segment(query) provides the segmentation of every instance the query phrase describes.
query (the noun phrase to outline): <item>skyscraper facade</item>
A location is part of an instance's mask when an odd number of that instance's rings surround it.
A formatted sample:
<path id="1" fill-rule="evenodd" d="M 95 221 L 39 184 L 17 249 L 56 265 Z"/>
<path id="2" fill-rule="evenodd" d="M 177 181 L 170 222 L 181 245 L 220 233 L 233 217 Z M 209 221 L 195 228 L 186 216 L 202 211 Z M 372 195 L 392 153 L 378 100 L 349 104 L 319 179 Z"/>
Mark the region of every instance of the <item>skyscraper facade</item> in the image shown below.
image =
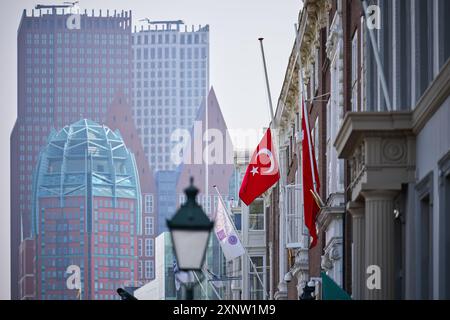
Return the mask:
<path id="1" fill-rule="evenodd" d="M 107 126 L 113 130 L 119 130 L 125 144 L 130 151 L 134 154 L 140 182 L 140 188 L 142 196 L 142 204 L 141 208 L 143 225 L 142 233 L 138 237 L 138 256 L 137 283 L 129 284 L 132 287 L 138 287 L 143 285 L 155 277 L 155 237 L 157 230 L 157 205 L 156 188 L 152 172 L 147 161 L 142 145 L 132 118 L 132 111 L 123 94 L 118 93 L 112 103 L 109 107 L 107 119 Z"/>
<path id="2" fill-rule="evenodd" d="M 133 33 L 133 106 L 135 122 L 149 163 L 154 171 L 163 170 L 174 170 L 177 165 L 171 159 L 172 144 L 171 135 L 175 129 L 190 129 L 195 118 L 202 99 L 207 95 L 209 84 L 209 26 L 199 26 L 196 30 L 193 26 L 190 30 L 180 21 L 156 21 L 150 22 L 149 26 Z"/>
<path id="3" fill-rule="evenodd" d="M 19 247 L 21 240 L 31 236 L 31 211 L 32 173 L 37 161 L 37 157 L 45 143 L 52 127 L 61 128 L 83 117 L 104 123 L 107 107 L 119 87 L 127 97 L 130 91 L 131 81 L 131 12 L 97 13 L 73 13 L 56 8 L 51 9 L 34 11 L 30 14 L 24 10 L 18 31 L 18 117 L 11 135 L 11 297 L 16 300 L 19 296 L 19 281 L 23 284 L 22 291 L 26 287 L 25 283 L 30 277 L 19 279 Z M 70 24 L 71 18 L 80 23 Z"/>
<path id="4" fill-rule="evenodd" d="M 33 185 L 32 239 L 35 243 L 36 299 L 119 299 L 115 289 L 137 280 L 137 238 L 142 231 L 141 196 L 138 172 L 134 155 L 125 145 L 119 131 L 114 132 L 106 126 L 84 119 L 51 134 L 47 145 L 40 154 Z M 80 268 L 77 279 L 67 281 L 71 268 Z M 79 278 L 80 288 L 70 286 L 70 283 L 76 283 Z"/>

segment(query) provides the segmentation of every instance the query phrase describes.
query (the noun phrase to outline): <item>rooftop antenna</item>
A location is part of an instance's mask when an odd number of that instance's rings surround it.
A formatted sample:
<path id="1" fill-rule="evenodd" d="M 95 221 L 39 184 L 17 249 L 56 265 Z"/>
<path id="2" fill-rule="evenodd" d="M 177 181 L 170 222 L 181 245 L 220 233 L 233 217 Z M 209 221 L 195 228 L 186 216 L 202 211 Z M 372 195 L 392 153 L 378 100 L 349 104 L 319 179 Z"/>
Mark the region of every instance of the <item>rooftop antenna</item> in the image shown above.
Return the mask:
<path id="1" fill-rule="evenodd" d="M 66 8 L 73 8 L 77 3 L 78 5 L 78 1 L 74 1 L 76 2 L 64 2 L 63 4 L 53 5 L 45 5 L 39 4 L 35 6 L 35 9 L 39 10 L 42 9 L 51 9 L 52 11 L 52 13 L 56 14 L 58 8 L 59 8 L 63 9 L 63 15 L 64 13 L 64 9 Z"/>
<path id="2" fill-rule="evenodd" d="M 79 1 L 71 2 L 69 2 L 67 1 L 62 3 L 66 4 L 70 4 L 72 7 L 79 3 Z"/>
<path id="3" fill-rule="evenodd" d="M 65 4 L 57 5 L 43 5 L 39 4 L 35 6 L 35 9 L 50 9 L 65 8 L 69 8 L 73 7 L 75 3 L 77 3 L 78 2 L 68 4 L 66 1 Z"/>
<path id="4" fill-rule="evenodd" d="M 176 25 L 177 30 L 179 30 L 179 25 L 184 24 L 183 20 L 161 20 L 153 21 L 148 18 L 144 18 L 139 20 L 140 21 L 145 21 L 150 25 L 161 25 L 159 24 L 165 25 L 165 29 L 167 30 L 171 30 L 171 26 L 174 25 Z"/>

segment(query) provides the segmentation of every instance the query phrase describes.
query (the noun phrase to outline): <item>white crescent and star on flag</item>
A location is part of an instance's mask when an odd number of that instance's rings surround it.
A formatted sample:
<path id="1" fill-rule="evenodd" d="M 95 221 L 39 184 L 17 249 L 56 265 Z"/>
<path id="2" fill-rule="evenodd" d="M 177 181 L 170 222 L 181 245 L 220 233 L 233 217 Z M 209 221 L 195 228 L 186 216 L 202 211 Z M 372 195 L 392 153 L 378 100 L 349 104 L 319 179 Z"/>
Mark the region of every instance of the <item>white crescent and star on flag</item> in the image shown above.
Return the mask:
<path id="1" fill-rule="evenodd" d="M 257 166 L 252 166 L 251 173 L 254 177 L 257 174 L 267 175 L 272 174 L 275 168 L 275 160 L 273 154 L 270 150 L 266 148 L 261 148 L 256 155 L 256 157 L 257 159 L 259 155 L 264 154 L 269 158 L 270 163 L 270 167 L 266 170 L 259 172 L 258 169 L 261 169 Z"/>

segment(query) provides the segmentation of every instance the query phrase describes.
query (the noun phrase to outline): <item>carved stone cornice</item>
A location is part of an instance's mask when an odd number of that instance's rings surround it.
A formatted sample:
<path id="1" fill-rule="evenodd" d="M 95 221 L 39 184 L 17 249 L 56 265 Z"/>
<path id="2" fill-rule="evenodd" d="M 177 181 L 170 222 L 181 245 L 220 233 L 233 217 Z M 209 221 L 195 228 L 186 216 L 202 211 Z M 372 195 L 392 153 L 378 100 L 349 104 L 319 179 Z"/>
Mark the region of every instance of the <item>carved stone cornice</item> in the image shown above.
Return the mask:
<path id="1" fill-rule="evenodd" d="M 326 49 L 327 57 L 331 60 L 332 60 L 336 53 L 338 47 L 339 41 L 343 39 L 342 17 L 341 16 L 340 12 L 336 12 L 332 22 L 329 30 L 329 34 L 326 45 Z"/>
<path id="2" fill-rule="evenodd" d="M 301 248 L 297 249 L 294 249 L 295 255 L 294 265 L 292 266 L 290 270 L 293 276 L 294 276 L 300 279 L 301 278 L 308 275 L 309 267 L 309 250 L 306 248 Z M 303 275 L 299 275 L 300 272 Z"/>
<path id="3" fill-rule="evenodd" d="M 320 30 L 327 26 L 329 13 L 331 6 L 331 0 L 316 0 L 314 1 L 305 1 L 305 16 L 303 18 L 304 27 L 303 34 L 300 45 L 300 61 L 303 67 L 304 73 L 304 82 L 306 85 L 309 81 L 309 78 L 311 74 L 311 67 L 314 62 L 316 49 L 318 49 L 320 45 Z"/>
<path id="4" fill-rule="evenodd" d="M 345 207 L 343 206 L 339 206 L 335 207 L 325 207 L 321 209 L 319 213 L 317 218 L 317 222 L 318 228 L 322 230 L 326 230 L 330 224 L 330 222 L 334 219 L 338 219 L 342 218 L 342 217 L 345 212 Z"/>
<path id="5" fill-rule="evenodd" d="M 321 260 L 321 266 L 325 271 L 329 271 L 330 270 L 334 267 L 335 263 L 341 260 L 342 258 L 342 246 L 343 242 L 342 237 L 336 237 L 331 240 L 327 245 L 325 249 L 324 255 L 322 255 Z"/>

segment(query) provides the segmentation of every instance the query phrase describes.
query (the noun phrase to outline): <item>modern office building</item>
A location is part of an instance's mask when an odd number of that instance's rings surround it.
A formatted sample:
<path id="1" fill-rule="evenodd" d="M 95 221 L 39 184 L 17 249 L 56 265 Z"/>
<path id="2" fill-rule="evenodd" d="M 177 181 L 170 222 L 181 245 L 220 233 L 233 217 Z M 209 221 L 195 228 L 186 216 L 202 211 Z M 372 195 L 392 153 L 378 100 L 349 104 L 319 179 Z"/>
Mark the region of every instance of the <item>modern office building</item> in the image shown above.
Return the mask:
<path id="1" fill-rule="evenodd" d="M 143 28 L 133 33 L 133 108 L 135 121 L 149 164 L 154 171 L 163 170 L 175 170 L 178 164 L 174 163 L 171 158 L 172 146 L 171 136 L 175 129 L 190 129 L 197 114 L 198 109 L 202 100 L 207 95 L 209 86 L 209 25 L 189 28 L 180 21 L 156 21 L 149 24 L 147 28 Z"/>
<path id="2" fill-rule="evenodd" d="M 74 17 L 72 13 L 60 8 L 50 8 L 30 12 L 23 12 L 18 30 L 17 44 L 18 52 L 18 117 L 11 135 L 11 298 L 15 299 L 26 294 L 19 291 L 19 246 L 22 234 L 24 239 L 31 235 L 31 218 L 32 172 L 36 165 L 39 153 L 46 143 L 51 128 L 61 128 L 83 117 L 104 123 L 107 108 L 119 87 L 127 97 L 130 92 L 131 80 L 131 12 L 85 12 L 75 16 L 80 22 L 79 27 L 75 24 L 68 28 L 68 20 Z M 25 283 L 26 278 L 21 278 L 21 284 Z"/>
<path id="3" fill-rule="evenodd" d="M 35 245 L 35 276 L 36 282 L 35 299 L 119 299 L 116 289 L 138 279 L 138 252 L 137 239 L 142 230 L 141 201 L 141 194 L 135 157 L 125 145 L 120 133 L 89 120 L 84 119 L 51 134 L 47 145 L 41 152 L 35 174 L 33 189 L 32 239 Z M 67 286 L 68 276 L 67 271 L 70 266 L 77 266 L 80 270 L 81 290 L 72 289 Z"/>
<path id="4" fill-rule="evenodd" d="M 154 278 L 155 258 L 155 237 L 157 229 L 157 214 L 156 209 L 157 205 L 156 188 L 154 181 L 153 173 L 148 163 L 132 117 L 132 110 L 123 93 L 118 92 L 109 108 L 106 121 L 106 125 L 112 130 L 118 130 L 127 148 L 134 154 L 139 177 L 142 203 L 141 207 L 142 215 L 142 233 L 138 237 L 138 260 L 137 283 L 129 284 L 132 287 L 139 287 Z"/>
<path id="5" fill-rule="evenodd" d="M 166 220 L 174 215 L 177 208 L 177 193 L 175 192 L 179 174 L 176 170 L 160 170 L 155 173 L 156 193 L 157 210 L 158 214 L 157 233 L 158 235 L 168 230 L 167 227 Z"/>

